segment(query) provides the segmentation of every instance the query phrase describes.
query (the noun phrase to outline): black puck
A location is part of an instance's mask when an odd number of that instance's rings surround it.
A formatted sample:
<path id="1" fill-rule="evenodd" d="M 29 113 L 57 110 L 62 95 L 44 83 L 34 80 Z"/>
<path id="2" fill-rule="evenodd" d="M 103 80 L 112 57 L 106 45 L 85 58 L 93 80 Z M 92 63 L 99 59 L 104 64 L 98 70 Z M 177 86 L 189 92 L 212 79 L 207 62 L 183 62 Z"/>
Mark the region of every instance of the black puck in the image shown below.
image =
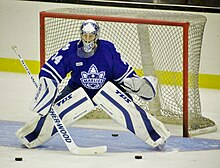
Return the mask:
<path id="1" fill-rule="evenodd" d="M 142 156 L 141 155 L 137 155 L 136 154 L 135 159 L 142 159 Z"/>
<path id="2" fill-rule="evenodd" d="M 117 137 L 119 135 L 117 134 L 112 134 L 113 137 Z"/>
<path id="3" fill-rule="evenodd" d="M 24 159 L 20 157 L 15 157 L 15 161 L 22 161 Z"/>

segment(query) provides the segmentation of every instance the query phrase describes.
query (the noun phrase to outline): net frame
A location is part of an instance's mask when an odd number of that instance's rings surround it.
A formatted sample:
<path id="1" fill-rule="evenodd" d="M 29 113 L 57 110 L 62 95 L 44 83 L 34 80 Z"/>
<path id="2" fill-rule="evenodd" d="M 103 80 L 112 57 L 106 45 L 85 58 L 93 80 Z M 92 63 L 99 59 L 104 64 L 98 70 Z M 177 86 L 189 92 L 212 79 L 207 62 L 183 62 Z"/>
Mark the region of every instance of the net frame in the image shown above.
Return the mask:
<path id="1" fill-rule="evenodd" d="M 182 122 L 183 126 L 183 137 L 188 137 L 189 135 L 189 113 L 188 108 L 189 110 L 188 103 L 189 89 L 188 85 L 189 81 L 188 67 L 189 61 L 188 63 L 189 49 L 189 31 L 190 23 L 186 21 L 182 21 L 162 20 L 152 19 L 138 18 L 112 16 L 104 16 L 85 14 L 61 13 L 43 11 L 41 12 L 40 13 L 40 55 L 41 53 L 40 61 L 40 65 L 42 66 L 45 62 L 45 54 L 46 56 L 45 49 L 45 18 L 49 17 L 50 18 L 74 19 L 84 20 L 89 19 L 93 19 L 97 21 L 119 22 L 123 23 L 144 24 L 159 25 L 168 26 L 172 26 L 181 27 L 183 32 L 182 41 L 183 54 L 182 58 L 183 70 L 183 75 L 182 79 L 183 83 L 183 110 L 182 108 L 183 114 Z"/>

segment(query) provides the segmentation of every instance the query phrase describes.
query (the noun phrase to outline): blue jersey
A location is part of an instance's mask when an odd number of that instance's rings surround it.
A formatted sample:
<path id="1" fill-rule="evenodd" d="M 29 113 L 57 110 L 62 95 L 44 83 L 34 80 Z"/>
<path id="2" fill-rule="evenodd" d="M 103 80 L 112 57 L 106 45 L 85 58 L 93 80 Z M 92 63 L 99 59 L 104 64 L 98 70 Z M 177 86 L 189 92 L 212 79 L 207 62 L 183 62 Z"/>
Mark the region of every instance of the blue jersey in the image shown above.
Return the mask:
<path id="1" fill-rule="evenodd" d="M 69 72 L 71 72 L 71 77 L 68 83 L 68 86 L 74 89 L 81 87 L 82 86 L 91 99 L 106 82 L 110 81 L 118 86 L 122 83 L 125 78 L 135 75 L 133 68 L 129 66 L 126 62 L 122 61 L 120 54 L 116 50 L 115 46 L 111 42 L 103 40 L 98 40 L 98 46 L 94 55 L 88 58 L 84 58 L 77 56 L 77 50 L 78 44 L 79 40 L 68 43 L 65 47 L 61 49 L 45 63 L 41 69 L 40 77 L 47 77 L 51 79 L 55 80 L 59 83 L 64 79 Z"/>

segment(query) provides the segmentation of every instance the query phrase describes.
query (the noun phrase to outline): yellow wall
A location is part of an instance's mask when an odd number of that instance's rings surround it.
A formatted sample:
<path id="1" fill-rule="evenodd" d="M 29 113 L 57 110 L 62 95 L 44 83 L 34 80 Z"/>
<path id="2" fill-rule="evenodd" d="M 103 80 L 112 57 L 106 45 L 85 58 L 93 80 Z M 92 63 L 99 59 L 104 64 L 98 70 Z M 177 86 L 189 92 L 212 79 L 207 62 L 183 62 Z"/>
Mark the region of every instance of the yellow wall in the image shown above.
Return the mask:
<path id="1" fill-rule="evenodd" d="M 11 72 L 22 73 L 26 73 L 23 67 L 18 59 L 0 58 L 0 71 Z M 202 88 L 216 89 L 220 89 L 220 75 L 203 74 L 199 74 L 199 87 Z M 38 74 L 40 69 L 40 62 L 38 61 L 29 60 L 25 60 L 25 62 L 29 68 L 32 74 Z M 164 76 L 178 76 L 179 79 L 181 75 L 181 73 L 171 72 L 156 72 L 160 79 L 163 84 L 168 84 L 172 85 L 172 83 L 167 83 L 167 81 L 162 79 L 164 79 L 163 75 Z M 136 72 L 138 72 L 140 76 L 141 75 L 141 71 L 140 70 Z M 173 74 L 174 73 L 176 74 Z M 190 80 L 189 81 L 190 83 Z"/>
<path id="2" fill-rule="evenodd" d="M 19 60 L 17 59 L 4 58 L 0 58 L 0 71 L 10 72 L 25 73 L 26 73 L 26 72 L 23 67 Z M 40 62 L 38 61 L 29 60 L 25 60 L 25 62 L 29 68 L 31 72 L 31 73 L 36 74 L 38 74 L 40 69 Z"/>

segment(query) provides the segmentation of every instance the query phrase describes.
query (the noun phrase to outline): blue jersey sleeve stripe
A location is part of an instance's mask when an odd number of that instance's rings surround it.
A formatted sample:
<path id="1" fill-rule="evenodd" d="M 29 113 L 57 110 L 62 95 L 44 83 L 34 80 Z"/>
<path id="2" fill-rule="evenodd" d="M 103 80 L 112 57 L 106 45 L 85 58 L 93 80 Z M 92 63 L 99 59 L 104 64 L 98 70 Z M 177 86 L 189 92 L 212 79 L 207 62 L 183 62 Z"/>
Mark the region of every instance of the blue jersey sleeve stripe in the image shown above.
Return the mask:
<path id="1" fill-rule="evenodd" d="M 62 81 L 63 79 L 57 71 L 47 62 L 45 64 L 49 67 L 54 74 Z"/>
<path id="2" fill-rule="evenodd" d="M 123 79 L 126 74 L 130 71 L 131 67 L 128 66 L 128 68 L 126 72 L 125 72 L 120 78 L 113 80 L 117 82 Z"/>
<path id="3" fill-rule="evenodd" d="M 51 75 L 54 79 L 54 81 L 55 79 L 57 83 L 60 83 L 61 81 L 57 79 L 57 77 L 49 70 L 45 68 L 42 68 L 41 70 L 46 72 Z"/>
<path id="4" fill-rule="evenodd" d="M 132 67 L 130 67 L 130 70 L 119 83 L 122 83 L 124 79 L 125 79 L 130 75 L 134 73 L 134 71 Z"/>
<path id="5" fill-rule="evenodd" d="M 130 74 L 134 73 L 134 71 L 132 67 L 130 66 L 129 66 L 127 71 L 125 72 L 127 73 L 125 73 L 119 78 L 113 81 L 115 81 L 119 83 L 119 84 L 123 82 L 123 80 L 129 76 Z"/>

